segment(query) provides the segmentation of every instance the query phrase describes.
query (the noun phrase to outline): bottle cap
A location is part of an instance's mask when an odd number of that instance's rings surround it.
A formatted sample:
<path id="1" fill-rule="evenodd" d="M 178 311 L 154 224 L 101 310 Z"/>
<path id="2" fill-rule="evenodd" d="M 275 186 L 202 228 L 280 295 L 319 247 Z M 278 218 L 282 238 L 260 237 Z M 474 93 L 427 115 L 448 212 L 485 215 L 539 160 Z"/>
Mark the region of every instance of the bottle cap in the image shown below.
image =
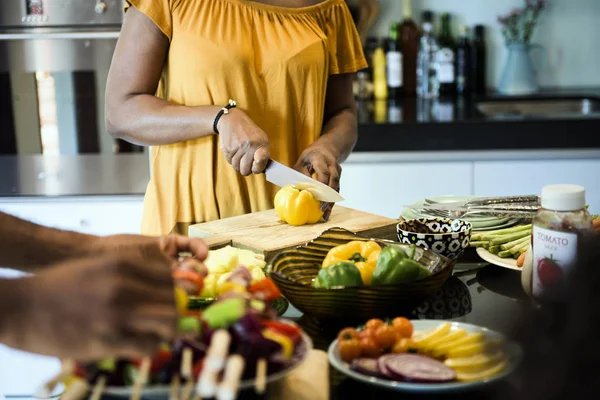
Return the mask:
<path id="1" fill-rule="evenodd" d="M 430 24 L 433 20 L 433 12 L 428 10 L 423 12 L 423 21 L 426 22 L 430 22 Z"/>
<path id="2" fill-rule="evenodd" d="M 570 184 L 554 184 L 545 186 L 542 188 L 541 199 L 541 204 L 543 208 L 555 211 L 575 211 L 585 208 L 585 190 L 583 186 Z"/>
<path id="3" fill-rule="evenodd" d="M 474 31 L 477 38 L 478 37 L 483 38 L 484 36 L 485 30 L 485 26 L 483 25 L 477 25 L 474 27 Z"/>

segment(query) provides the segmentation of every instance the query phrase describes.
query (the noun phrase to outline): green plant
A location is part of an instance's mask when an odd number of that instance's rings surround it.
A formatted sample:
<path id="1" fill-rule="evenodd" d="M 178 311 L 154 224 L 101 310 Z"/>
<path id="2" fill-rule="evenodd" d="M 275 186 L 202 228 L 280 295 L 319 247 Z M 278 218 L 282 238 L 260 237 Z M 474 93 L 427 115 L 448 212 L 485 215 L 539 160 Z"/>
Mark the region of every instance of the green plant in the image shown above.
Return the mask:
<path id="1" fill-rule="evenodd" d="M 534 30 L 542 12 L 547 7 L 547 0 L 525 0 L 525 6 L 522 8 L 515 8 L 508 15 L 500 16 L 498 18 L 506 44 L 529 44 Z"/>

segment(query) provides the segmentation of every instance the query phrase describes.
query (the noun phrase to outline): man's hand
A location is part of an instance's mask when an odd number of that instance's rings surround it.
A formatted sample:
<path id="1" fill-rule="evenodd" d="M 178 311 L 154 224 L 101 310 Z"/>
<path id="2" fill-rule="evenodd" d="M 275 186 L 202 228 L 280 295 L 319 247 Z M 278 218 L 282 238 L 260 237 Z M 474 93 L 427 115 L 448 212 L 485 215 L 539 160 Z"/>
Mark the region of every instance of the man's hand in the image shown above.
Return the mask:
<path id="1" fill-rule="evenodd" d="M 190 253 L 196 262 L 196 266 L 203 275 L 207 274 L 202 263 L 206 258 L 208 254 L 208 249 L 204 242 L 198 238 L 190 238 L 180 235 L 171 235 L 160 237 L 155 237 L 136 235 L 124 235 L 115 235 L 97 238 L 91 241 L 85 252 L 87 256 L 99 256 L 125 252 L 133 256 L 136 255 L 143 260 L 151 260 L 163 258 L 170 261 L 172 267 L 177 266 L 179 253 Z"/>
<path id="2" fill-rule="evenodd" d="M 340 180 L 342 169 L 341 165 L 338 163 L 337 158 L 331 150 L 317 144 L 313 144 L 302 153 L 294 168 L 305 175 L 310 176 L 316 175 L 317 180 L 331 187 L 335 190 L 339 192 L 340 186 Z M 328 220 L 334 203 L 322 203 L 322 209 L 324 212 L 324 219 Z"/>
<path id="3" fill-rule="evenodd" d="M 71 261 L 51 267 L 33 277 L 13 281 L 13 304 L 19 308 L 9 316 L 2 330 L 2 340 L 10 346 L 27 351 L 63 358 L 73 358 L 84 361 L 113 357 L 139 357 L 153 354 L 161 342 L 172 340 L 176 332 L 177 311 L 175 306 L 173 280 L 171 276 L 171 260 L 166 257 L 143 259 L 126 252 L 109 256 Z"/>

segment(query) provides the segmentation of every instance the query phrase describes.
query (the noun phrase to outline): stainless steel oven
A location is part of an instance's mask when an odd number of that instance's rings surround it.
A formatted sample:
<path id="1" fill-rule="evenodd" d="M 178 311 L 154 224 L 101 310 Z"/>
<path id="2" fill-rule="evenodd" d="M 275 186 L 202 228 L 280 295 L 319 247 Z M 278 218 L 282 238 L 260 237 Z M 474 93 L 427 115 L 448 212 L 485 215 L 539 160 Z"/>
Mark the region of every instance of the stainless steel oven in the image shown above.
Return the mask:
<path id="1" fill-rule="evenodd" d="M 142 151 L 139 147 L 120 141 L 114 141 L 106 132 L 104 124 L 104 90 L 110 64 L 123 19 L 123 0 L 0 0 L 0 108 L 3 121 L 0 125 L 0 154 L 73 154 Z"/>

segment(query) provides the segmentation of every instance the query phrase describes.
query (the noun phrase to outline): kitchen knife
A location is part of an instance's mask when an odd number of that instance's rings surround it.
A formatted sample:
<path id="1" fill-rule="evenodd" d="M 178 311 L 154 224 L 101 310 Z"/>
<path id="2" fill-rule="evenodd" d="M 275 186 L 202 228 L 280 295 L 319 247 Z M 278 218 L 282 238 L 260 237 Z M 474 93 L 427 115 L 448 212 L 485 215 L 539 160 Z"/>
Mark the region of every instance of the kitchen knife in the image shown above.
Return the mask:
<path id="1" fill-rule="evenodd" d="M 333 203 L 345 200 L 339 193 L 330 187 L 297 171 L 271 159 L 265 168 L 266 180 L 278 186 L 283 187 L 287 185 L 292 185 L 298 189 L 302 189 L 309 190 L 317 200 L 329 203 Z"/>

